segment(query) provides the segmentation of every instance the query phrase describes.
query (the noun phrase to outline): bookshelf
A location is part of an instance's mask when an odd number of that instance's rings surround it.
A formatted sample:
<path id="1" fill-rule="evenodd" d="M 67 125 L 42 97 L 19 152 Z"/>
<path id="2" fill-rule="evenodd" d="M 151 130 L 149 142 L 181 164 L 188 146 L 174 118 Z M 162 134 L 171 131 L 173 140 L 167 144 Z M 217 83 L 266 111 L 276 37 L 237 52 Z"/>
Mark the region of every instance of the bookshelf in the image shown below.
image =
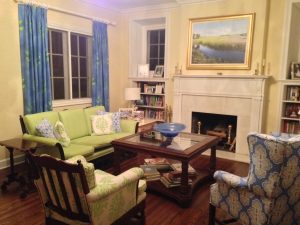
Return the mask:
<path id="1" fill-rule="evenodd" d="M 287 3 L 285 19 L 286 34 L 284 41 L 284 50 L 282 60 L 282 79 L 278 81 L 281 82 L 281 88 L 280 111 L 280 127 L 279 129 L 281 132 L 295 134 L 300 134 L 300 69 L 299 71 L 300 63 L 300 44 L 299 39 L 300 29 L 299 25 L 300 17 L 300 0 L 288 0 Z"/>
<path id="2" fill-rule="evenodd" d="M 163 121 L 165 120 L 166 108 L 166 83 L 167 79 L 163 78 L 147 78 L 149 79 L 143 78 L 132 78 L 133 86 L 138 87 L 140 88 L 141 96 L 141 100 L 137 102 L 138 111 L 139 110 L 144 111 L 145 118 L 148 119 L 154 119 L 158 121 Z"/>

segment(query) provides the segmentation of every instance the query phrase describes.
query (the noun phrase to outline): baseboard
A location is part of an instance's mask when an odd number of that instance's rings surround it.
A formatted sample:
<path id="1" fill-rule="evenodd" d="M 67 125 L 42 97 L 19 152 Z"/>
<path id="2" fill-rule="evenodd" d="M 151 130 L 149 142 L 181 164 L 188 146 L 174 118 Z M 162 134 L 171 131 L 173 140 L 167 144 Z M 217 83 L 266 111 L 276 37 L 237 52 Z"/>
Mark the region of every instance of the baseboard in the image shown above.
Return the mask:
<path id="1" fill-rule="evenodd" d="M 10 167 L 10 160 L 11 159 L 8 158 L 0 160 L 0 170 L 2 170 L 6 168 Z M 14 165 L 17 165 L 25 162 L 24 161 L 25 156 L 23 155 L 18 155 L 14 157 Z"/>

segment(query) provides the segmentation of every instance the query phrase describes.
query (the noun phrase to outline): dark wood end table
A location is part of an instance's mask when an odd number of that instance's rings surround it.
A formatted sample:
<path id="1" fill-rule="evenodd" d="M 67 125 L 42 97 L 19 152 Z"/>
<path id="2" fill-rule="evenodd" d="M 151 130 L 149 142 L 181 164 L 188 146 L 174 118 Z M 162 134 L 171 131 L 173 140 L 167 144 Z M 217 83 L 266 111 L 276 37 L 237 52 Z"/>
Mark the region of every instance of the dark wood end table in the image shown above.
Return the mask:
<path id="1" fill-rule="evenodd" d="M 182 165 L 181 182 L 180 187 L 167 188 L 159 181 L 153 181 L 147 182 L 147 189 L 152 190 L 176 200 L 182 207 L 188 207 L 192 200 L 193 193 L 197 186 L 202 183 L 213 178 L 216 167 L 216 146 L 220 139 L 219 137 L 214 136 L 202 135 L 187 133 L 181 133 L 170 142 L 166 144 L 166 140 L 158 135 L 152 138 L 145 138 L 143 133 L 138 133 L 133 135 L 116 140 L 112 142 L 114 149 L 114 172 L 116 175 L 121 172 L 120 163 L 122 152 L 129 151 L 146 154 L 151 156 L 168 158 L 168 159 L 180 161 Z M 200 156 L 204 152 L 209 149 L 211 149 L 210 162 L 210 167 L 203 171 L 197 171 L 197 177 L 194 179 L 192 184 L 189 184 L 188 169 L 190 161 Z"/>
<path id="2" fill-rule="evenodd" d="M 28 184 L 23 176 L 19 175 L 15 172 L 14 165 L 14 154 L 13 154 L 15 150 L 20 151 L 25 153 L 25 164 L 27 165 L 28 171 L 28 178 L 31 179 L 30 168 L 29 161 L 28 163 L 27 153 L 30 152 L 34 153 L 38 147 L 42 147 L 42 145 L 38 143 L 32 141 L 24 140 L 21 138 L 13 138 L 15 139 L 3 140 L 5 141 L 0 141 L 0 145 L 5 147 L 9 151 L 10 161 L 10 174 L 7 175 L 7 180 L 2 183 L 1 188 L 4 192 L 6 190 L 9 185 L 13 182 L 19 182 L 21 189 L 22 187 L 22 191 L 20 195 L 21 199 L 26 197 L 28 192 L 29 192 L 28 188 Z"/>

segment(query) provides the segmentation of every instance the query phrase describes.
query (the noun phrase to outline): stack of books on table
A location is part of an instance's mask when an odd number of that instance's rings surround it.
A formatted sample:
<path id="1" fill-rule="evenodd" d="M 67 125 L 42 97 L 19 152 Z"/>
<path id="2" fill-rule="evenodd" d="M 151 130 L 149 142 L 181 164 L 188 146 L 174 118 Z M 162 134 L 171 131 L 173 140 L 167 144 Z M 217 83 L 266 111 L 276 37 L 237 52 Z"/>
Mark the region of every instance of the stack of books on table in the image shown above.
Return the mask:
<path id="1" fill-rule="evenodd" d="M 181 173 L 174 172 L 170 172 L 168 173 L 163 173 L 160 179 L 161 182 L 168 188 L 176 187 L 181 185 Z M 190 184 L 192 184 L 192 180 L 190 177 L 188 180 L 189 185 Z"/>
<path id="2" fill-rule="evenodd" d="M 168 160 L 164 158 L 160 158 L 156 157 L 158 158 L 148 158 L 144 159 L 145 166 L 146 165 L 147 165 L 155 167 L 157 170 L 162 171 L 167 171 L 172 170 L 172 169 Z"/>
<path id="3" fill-rule="evenodd" d="M 174 163 L 169 165 L 171 166 L 171 167 L 175 172 L 180 173 L 182 172 L 182 164 L 180 163 Z M 189 176 L 190 176 L 196 175 L 196 170 L 189 164 L 188 168 L 188 172 Z"/>
<path id="4" fill-rule="evenodd" d="M 146 180 L 146 181 L 150 181 L 159 180 L 160 178 L 160 174 L 156 168 L 156 167 L 149 165 L 141 165 L 139 166 L 143 169 L 144 173 L 144 176 Z"/>

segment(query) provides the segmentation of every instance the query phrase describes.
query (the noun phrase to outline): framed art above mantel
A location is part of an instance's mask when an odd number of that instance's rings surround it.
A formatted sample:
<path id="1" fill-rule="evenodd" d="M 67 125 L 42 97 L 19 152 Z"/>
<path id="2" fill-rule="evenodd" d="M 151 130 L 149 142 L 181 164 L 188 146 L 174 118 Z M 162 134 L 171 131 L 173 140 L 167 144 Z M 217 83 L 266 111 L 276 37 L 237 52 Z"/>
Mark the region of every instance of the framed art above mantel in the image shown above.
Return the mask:
<path id="1" fill-rule="evenodd" d="M 199 18 L 189 19 L 189 32 L 187 58 L 187 69 L 230 69 L 237 70 L 244 69 L 246 70 L 251 68 L 251 55 L 255 13 L 251 14 L 246 14 L 226 16 L 216 17 Z"/>

